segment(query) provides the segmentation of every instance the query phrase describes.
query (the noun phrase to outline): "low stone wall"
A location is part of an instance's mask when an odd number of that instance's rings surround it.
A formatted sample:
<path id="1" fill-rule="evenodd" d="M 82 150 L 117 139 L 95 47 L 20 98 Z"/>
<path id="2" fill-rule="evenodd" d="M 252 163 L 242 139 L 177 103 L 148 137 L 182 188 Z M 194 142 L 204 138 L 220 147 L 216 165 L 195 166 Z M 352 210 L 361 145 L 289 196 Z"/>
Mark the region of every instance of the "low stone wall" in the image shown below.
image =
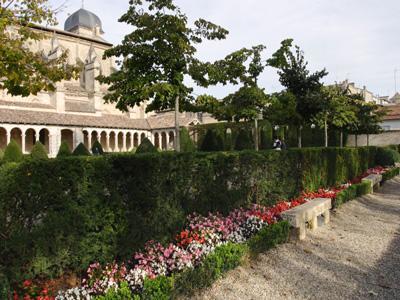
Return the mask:
<path id="1" fill-rule="evenodd" d="M 400 144 L 400 130 L 398 131 L 392 131 L 384 132 L 380 134 L 377 134 L 369 135 L 369 145 L 372 146 L 379 146 L 396 145 Z M 358 147 L 359 146 L 366 146 L 367 144 L 367 135 L 358 135 L 357 140 Z M 356 146 L 355 140 L 355 136 L 353 135 L 349 135 L 348 138 L 347 142 L 347 146 Z"/>

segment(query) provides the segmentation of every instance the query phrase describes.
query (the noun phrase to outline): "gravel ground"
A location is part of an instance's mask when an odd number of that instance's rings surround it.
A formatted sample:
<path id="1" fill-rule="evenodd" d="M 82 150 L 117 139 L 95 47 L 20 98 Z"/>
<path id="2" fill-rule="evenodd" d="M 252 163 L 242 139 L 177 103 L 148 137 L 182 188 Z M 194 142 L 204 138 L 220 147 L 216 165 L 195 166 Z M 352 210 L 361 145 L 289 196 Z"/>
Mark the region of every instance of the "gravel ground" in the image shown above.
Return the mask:
<path id="1" fill-rule="evenodd" d="M 363 197 L 348 203 L 332 214 L 331 223 L 326 226 L 318 228 L 314 233 L 308 231 L 306 240 L 300 242 L 292 241 L 268 252 L 260 255 L 257 259 L 228 273 L 226 277 L 217 282 L 212 288 L 199 295 L 192 295 L 191 299 L 296 299 L 400 299 L 400 176 L 382 186 L 378 193 Z"/>

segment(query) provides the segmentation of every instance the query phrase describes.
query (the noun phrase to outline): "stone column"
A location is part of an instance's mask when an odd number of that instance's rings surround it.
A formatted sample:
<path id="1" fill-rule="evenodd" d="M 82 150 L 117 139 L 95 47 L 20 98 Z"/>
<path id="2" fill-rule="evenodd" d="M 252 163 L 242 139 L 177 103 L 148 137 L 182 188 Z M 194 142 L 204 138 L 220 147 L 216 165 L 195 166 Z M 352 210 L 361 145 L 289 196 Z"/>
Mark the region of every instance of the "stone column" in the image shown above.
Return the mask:
<path id="1" fill-rule="evenodd" d="M 92 143 L 92 131 L 88 131 L 90 130 L 86 131 L 88 132 L 88 150 L 91 151 Z"/>
<path id="2" fill-rule="evenodd" d="M 126 152 L 127 151 L 126 146 L 127 142 L 126 144 L 126 132 L 123 132 L 123 141 L 122 152 Z"/>
<path id="3" fill-rule="evenodd" d="M 26 151 L 26 130 L 24 129 L 25 130 L 21 130 L 21 141 L 22 153 L 24 153 L 25 155 Z"/>
<path id="4" fill-rule="evenodd" d="M 130 152 L 134 147 L 134 132 L 131 132 L 130 139 L 131 137 L 131 146 L 129 150 Z"/>
<path id="5" fill-rule="evenodd" d="M 40 130 L 35 130 L 35 141 L 38 142 L 40 141 Z"/>
<path id="6" fill-rule="evenodd" d="M 109 132 L 106 132 L 106 143 L 107 151 L 110 152 L 111 152 L 110 145 L 110 136 Z"/>
<path id="7" fill-rule="evenodd" d="M 6 129 L 7 144 L 8 145 L 10 143 L 11 139 L 11 131 L 10 131 Z"/>
<path id="8" fill-rule="evenodd" d="M 115 132 L 115 136 L 114 147 L 115 145 L 114 150 L 114 152 L 119 152 L 118 142 L 119 134 L 120 133 Z"/>

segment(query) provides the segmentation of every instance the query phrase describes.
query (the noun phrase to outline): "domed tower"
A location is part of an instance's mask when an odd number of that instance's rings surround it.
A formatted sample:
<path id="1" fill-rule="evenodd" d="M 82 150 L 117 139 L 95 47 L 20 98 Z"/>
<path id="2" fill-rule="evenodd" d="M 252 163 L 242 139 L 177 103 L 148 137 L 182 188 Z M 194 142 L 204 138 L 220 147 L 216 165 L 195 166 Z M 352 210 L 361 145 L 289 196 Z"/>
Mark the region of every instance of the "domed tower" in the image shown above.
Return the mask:
<path id="1" fill-rule="evenodd" d="M 104 32 L 102 28 L 102 23 L 99 17 L 95 14 L 83 8 L 82 8 L 77 11 L 68 17 L 64 25 L 64 30 L 70 32 L 90 37 L 100 37 Z"/>

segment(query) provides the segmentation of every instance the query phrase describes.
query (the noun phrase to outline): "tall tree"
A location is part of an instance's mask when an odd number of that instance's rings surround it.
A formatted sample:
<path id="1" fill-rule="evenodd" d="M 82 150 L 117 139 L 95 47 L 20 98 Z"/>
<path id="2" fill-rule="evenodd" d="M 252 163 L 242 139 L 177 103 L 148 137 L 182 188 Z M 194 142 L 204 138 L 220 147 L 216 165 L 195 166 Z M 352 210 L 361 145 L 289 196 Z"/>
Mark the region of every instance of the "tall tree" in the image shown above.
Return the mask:
<path id="1" fill-rule="evenodd" d="M 320 128 L 324 128 L 325 143 L 325 147 L 328 147 L 328 128 L 332 127 L 340 130 L 340 146 L 343 147 L 343 129 L 349 128 L 357 123 L 357 115 L 356 117 L 357 108 L 353 105 L 352 100 L 348 95 L 346 90 L 339 86 L 335 85 L 322 88 L 318 103 L 319 111 L 312 119 Z"/>
<path id="2" fill-rule="evenodd" d="M 203 19 L 196 20 L 193 27 L 189 27 L 187 16 L 175 5 L 173 0 L 130 0 L 130 6 L 128 10 L 119 20 L 133 26 L 133 31 L 124 37 L 122 43 L 106 51 L 105 57 L 117 57 L 120 69 L 108 77 L 100 76 L 99 81 L 109 85 L 109 93 L 104 97 L 107 102 L 116 103 L 117 108 L 124 111 L 149 99 L 147 111 L 168 109 L 175 108 L 176 114 L 176 150 L 179 151 L 180 144 L 179 137 L 178 111 L 190 105 L 194 98 L 192 94 L 193 88 L 185 84 L 184 78 L 194 76 L 190 66 L 197 63 L 203 70 L 203 65 L 195 58 L 196 46 L 206 40 L 216 40 L 224 39 L 229 32 L 225 29 Z"/>
<path id="3" fill-rule="evenodd" d="M 66 64 L 67 54 L 66 52 L 56 59 L 49 60 L 43 53 L 38 53 L 32 52 L 29 48 L 29 43 L 43 39 L 44 35 L 38 31 L 32 29 L 32 24 L 41 24 L 56 25 L 55 10 L 52 9 L 47 0 L 0 0 L 0 89 L 5 89 L 12 95 L 28 96 L 31 94 L 36 94 L 42 90 L 53 91 L 55 88 L 55 83 L 64 79 L 69 79 L 78 75 L 75 67 Z"/>
<path id="4" fill-rule="evenodd" d="M 298 126 L 299 130 L 298 138 L 299 136 L 298 146 L 301 147 L 301 130 L 303 125 L 312 120 L 310 119 L 318 113 L 318 106 L 316 102 L 322 86 L 321 80 L 328 74 L 325 69 L 311 73 L 308 69 L 308 62 L 305 61 L 304 54 L 298 46 L 292 46 L 294 40 L 290 39 L 282 41 L 280 49 L 278 49 L 268 61 L 268 65 L 278 69 L 278 73 L 280 77 L 280 82 L 286 89 L 286 90 L 296 97 L 296 110 L 298 119 L 293 119 L 292 124 Z"/>

